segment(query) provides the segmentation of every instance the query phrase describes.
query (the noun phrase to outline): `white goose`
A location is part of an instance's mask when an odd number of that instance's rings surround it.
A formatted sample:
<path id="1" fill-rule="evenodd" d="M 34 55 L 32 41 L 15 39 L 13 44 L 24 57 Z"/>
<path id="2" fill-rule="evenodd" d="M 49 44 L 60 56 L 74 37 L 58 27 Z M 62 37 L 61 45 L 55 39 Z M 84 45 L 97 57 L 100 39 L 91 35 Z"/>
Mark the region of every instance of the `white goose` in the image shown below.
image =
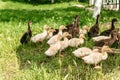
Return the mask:
<path id="1" fill-rule="evenodd" d="M 65 39 L 62 41 L 57 42 L 60 44 L 59 54 L 62 58 L 63 55 L 61 53 L 62 50 L 66 49 L 69 45 L 69 41 L 67 37 L 68 36 L 72 37 L 72 35 L 67 32 L 64 32 L 62 37 Z"/>
<path id="2" fill-rule="evenodd" d="M 40 42 L 42 42 L 47 36 L 48 32 L 46 31 L 50 28 L 48 27 L 50 26 L 44 25 L 43 29 L 43 33 L 38 34 L 32 37 L 31 36 L 31 41 L 35 43 Z"/>
<path id="3" fill-rule="evenodd" d="M 91 49 L 86 47 L 81 47 L 83 48 L 78 48 L 77 50 L 73 51 L 73 53 L 76 57 L 81 58 L 88 55 L 92 53 L 92 50 Z"/>
<path id="4" fill-rule="evenodd" d="M 45 53 L 46 56 L 55 56 L 58 51 L 60 48 L 60 44 L 58 43 L 51 45 L 50 46 L 46 52 Z"/>
<path id="5" fill-rule="evenodd" d="M 80 34 L 79 38 L 73 38 L 69 40 L 69 46 L 74 47 L 78 47 L 79 45 L 84 43 L 85 36 L 82 34 Z"/>
<path id="6" fill-rule="evenodd" d="M 90 64 L 94 64 L 94 68 L 100 68 L 100 66 L 97 66 L 98 63 L 103 60 L 106 60 L 108 56 L 107 51 L 113 52 L 112 51 L 108 46 L 103 46 L 102 48 L 102 52 L 101 53 L 99 52 L 93 52 L 87 56 L 83 57 L 82 59 L 83 59 L 85 63 Z"/>
<path id="7" fill-rule="evenodd" d="M 58 51 L 60 51 L 60 52 L 64 49 L 68 47 L 67 40 L 68 42 L 68 39 L 64 37 L 71 35 L 66 32 L 64 34 L 63 32 L 64 41 L 60 41 L 60 40 L 55 43 L 56 44 L 50 45 L 49 49 L 45 52 L 45 55 L 50 56 L 55 56 Z M 60 56 L 61 56 L 61 55 L 60 54 Z"/>
<path id="8" fill-rule="evenodd" d="M 48 40 L 47 44 L 52 45 L 54 44 L 62 38 L 62 30 L 67 28 L 63 25 L 61 27 L 60 25 L 59 32 L 59 33 L 55 35 Z"/>

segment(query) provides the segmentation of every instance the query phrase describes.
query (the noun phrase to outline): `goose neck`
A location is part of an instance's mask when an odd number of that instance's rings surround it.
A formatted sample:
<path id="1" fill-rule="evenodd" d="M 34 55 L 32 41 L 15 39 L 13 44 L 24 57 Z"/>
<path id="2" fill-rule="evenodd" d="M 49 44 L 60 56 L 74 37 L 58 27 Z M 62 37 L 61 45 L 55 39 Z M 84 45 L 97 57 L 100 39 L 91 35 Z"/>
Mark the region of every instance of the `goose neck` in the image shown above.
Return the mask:
<path id="1" fill-rule="evenodd" d="M 28 23 L 28 30 L 30 30 L 30 23 Z"/>
<path id="2" fill-rule="evenodd" d="M 111 24 L 111 29 L 113 30 L 115 28 L 113 20 Z"/>

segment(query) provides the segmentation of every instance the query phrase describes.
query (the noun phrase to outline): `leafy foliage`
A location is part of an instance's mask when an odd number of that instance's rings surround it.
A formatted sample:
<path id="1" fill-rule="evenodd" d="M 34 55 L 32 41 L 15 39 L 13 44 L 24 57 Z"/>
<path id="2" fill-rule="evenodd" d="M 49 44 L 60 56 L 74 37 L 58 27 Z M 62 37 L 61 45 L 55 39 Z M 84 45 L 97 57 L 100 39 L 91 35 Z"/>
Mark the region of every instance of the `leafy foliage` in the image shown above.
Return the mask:
<path id="1" fill-rule="evenodd" d="M 44 4 L 51 3 L 52 0 L 2 0 L 4 1 L 8 1 L 21 2 L 29 3 L 34 4 Z M 88 0 L 53 0 L 55 4 L 56 3 L 64 2 L 77 1 L 84 2 L 88 2 Z"/>

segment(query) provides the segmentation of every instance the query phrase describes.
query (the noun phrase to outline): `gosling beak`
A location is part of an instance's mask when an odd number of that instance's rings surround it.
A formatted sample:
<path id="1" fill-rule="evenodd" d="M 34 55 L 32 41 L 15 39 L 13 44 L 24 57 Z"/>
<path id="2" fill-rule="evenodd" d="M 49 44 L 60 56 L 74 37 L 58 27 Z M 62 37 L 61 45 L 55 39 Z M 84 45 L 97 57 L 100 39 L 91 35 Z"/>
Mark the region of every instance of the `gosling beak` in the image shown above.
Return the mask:
<path id="1" fill-rule="evenodd" d="M 64 29 L 67 29 L 67 27 L 64 27 Z"/>
<path id="2" fill-rule="evenodd" d="M 72 35 L 71 34 L 67 35 L 70 36 L 72 39 Z"/>
<path id="3" fill-rule="evenodd" d="M 109 48 L 108 50 L 109 52 L 113 52 L 112 49 Z"/>
<path id="4" fill-rule="evenodd" d="M 84 37 L 83 35 L 83 39 L 86 39 L 85 35 Z"/>
<path id="5" fill-rule="evenodd" d="M 116 40 L 118 40 L 118 37 L 116 37 Z"/>

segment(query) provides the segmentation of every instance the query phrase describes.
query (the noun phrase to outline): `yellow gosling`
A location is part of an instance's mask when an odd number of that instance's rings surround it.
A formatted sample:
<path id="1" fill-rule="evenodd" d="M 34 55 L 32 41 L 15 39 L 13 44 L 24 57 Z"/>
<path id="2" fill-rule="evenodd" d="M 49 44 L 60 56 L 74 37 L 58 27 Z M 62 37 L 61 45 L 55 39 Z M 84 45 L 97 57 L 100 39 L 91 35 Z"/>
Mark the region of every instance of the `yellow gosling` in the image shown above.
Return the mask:
<path id="1" fill-rule="evenodd" d="M 62 25 L 61 27 L 60 25 L 59 32 L 59 33 L 55 35 L 48 40 L 47 44 L 52 45 L 54 44 L 61 39 L 62 39 L 62 30 L 65 29 L 66 29 L 66 27 Z"/>
<path id="2" fill-rule="evenodd" d="M 69 46 L 74 47 L 78 47 L 79 45 L 84 43 L 85 36 L 82 34 L 80 34 L 79 38 L 73 38 L 69 40 Z"/>
<path id="3" fill-rule="evenodd" d="M 35 43 L 40 42 L 41 42 L 46 38 L 48 33 L 47 32 L 48 28 L 49 30 L 49 26 L 45 25 L 44 25 L 43 29 L 43 33 L 38 34 L 32 37 L 31 36 L 31 41 Z"/>
<path id="4" fill-rule="evenodd" d="M 67 32 L 64 32 L 62 37 L 65 39 L 62 41 L 57 42 L 60 44 L 59 55 L 62 57 L 63 56 L 61 52 L 62 51 L 68 47 L 69 45 L 69 41 L 67 37 L 67 36 L 71 36 L 72 38 L 72 35 Z"/>
<path id="5" fill-rule="evenodd" d="M 102 52 L 101 53 L 96 51 L 93 52 L 87 56 L 83 57 L 82 59 L 83 59 L 85 63 L 90 64 L 94 64 L 94 68 L 99 68 L 101 67 L 97 66 L 98 63 L 103 60 L 106 60 L 108 56 L 107 51 L 113 52 L 112 51 L 108 46 L 103 46 L 102 48 Z"/>

